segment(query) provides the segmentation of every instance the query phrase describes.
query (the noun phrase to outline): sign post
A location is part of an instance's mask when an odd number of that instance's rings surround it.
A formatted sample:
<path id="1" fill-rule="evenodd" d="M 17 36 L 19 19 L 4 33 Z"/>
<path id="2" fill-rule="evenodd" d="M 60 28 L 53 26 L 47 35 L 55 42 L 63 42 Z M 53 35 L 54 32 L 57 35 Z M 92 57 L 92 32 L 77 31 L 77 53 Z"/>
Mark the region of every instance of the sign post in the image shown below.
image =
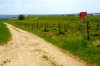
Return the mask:
<path id="1" fill-rule="evenodd" d="M 81 32 L 83 36 L 84 33 L 84 16 L 87 16 L 87 12 L 80 12 L 78 15 L 80 20 L 82 21 L 81 28 Z"/>

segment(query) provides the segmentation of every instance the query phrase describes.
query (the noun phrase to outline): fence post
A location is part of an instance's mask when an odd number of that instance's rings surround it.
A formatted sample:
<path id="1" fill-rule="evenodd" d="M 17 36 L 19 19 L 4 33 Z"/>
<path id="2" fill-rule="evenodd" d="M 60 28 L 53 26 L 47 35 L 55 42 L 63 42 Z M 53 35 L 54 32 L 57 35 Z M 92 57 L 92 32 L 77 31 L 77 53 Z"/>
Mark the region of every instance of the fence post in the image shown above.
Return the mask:
<path id="1" fill-rule="evenodd" d="M 87 21 L 87 40 L 89 41 L 90 40 L 89 31 L 89 21 Z"/>
<path id="2" fill-rule="evenodd" d="M 56 29 L 55 26 L 55 22 L 53 26 L 54 30 Z"/>
<path id="3" fill-rule="evenodd" d="M 61 32 L 61 28 L 60 21 L 58 26 L 59 28 L 59 35 Z"/>
<path id="4" fill-rule="evenodd" d="M 32 30 L 33 28 L 33 23 L 31 24 L 32 26 Z"/>
<path id="5" fill-rule="evenodd" d="M 41 23 L 41 29 L 42 27 L 42 21 Z"/>
<path id="6" fill-rule="evenodd" d="M 38 21 L 37 23 L 37 31 L 38 29 Z"/>
<path id="7" fill-rule="evenodd" d="M 53 21 L 52 24 L 51 28 L 55 28 L 53 26 Z"/>
<path id="8" fill-rule="evenodd" d="M 44 31 L 48 30 L 46 28 L 46 21 L 45 23 L 45 27 Z"/>
<path id="9" fill-rule="evenodd" d="M 47 28 L 49 28 L 48 23 L 47 21 Z"/>

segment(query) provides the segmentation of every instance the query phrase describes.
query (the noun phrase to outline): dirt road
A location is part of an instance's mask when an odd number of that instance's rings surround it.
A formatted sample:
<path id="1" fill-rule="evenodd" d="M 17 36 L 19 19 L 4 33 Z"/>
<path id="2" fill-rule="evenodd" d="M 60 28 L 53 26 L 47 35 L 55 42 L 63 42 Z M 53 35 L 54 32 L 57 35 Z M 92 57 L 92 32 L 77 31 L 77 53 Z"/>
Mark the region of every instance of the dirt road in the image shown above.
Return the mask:
<path id="1" fill-rule="evenodd" d="M 35 35 L 30 33 L 17 28 L 12 26 L 13 25 L 7 24 L 6 24 L 10 31 L 12 35 L 12 40 L 7 43 L 9 44 L 2 46 L 0 46 L 0 66 L 86 66 L 86 63 L 85 63 L 81 61 L 79 61 L 72 57 L 68 54 L 66 54 L 63 52 L 58 48 L 54 46 L 50 43 L 47 42 L 41 38 Z"/>

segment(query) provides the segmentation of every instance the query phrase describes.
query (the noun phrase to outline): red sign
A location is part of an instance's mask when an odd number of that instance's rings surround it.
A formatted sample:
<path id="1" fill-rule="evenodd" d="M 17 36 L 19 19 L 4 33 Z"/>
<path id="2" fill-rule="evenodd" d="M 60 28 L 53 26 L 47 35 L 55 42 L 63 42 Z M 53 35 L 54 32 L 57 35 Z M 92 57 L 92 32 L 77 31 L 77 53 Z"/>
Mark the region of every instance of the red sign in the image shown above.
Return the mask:
<path id="1" fill-rule="evenodd" d="M 87 12 L 81 12 L 77 15 L 79 15 L 80 20 L 84 20 L 84 16 L 87 16 Z"/>

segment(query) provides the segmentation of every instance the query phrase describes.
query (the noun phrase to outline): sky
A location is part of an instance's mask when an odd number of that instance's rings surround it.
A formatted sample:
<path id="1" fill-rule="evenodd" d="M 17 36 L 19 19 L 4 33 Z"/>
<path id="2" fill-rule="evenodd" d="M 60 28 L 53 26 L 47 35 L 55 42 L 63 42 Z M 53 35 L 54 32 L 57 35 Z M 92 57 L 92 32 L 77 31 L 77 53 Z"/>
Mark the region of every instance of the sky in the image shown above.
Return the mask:
<path id="1" fill-rule="evenodd" d="M 100 13 L 100 0 L 1 0 L 0 3 L 0 14 L 14 14 L 12 15 L 17 14 L 65 14 L 78 13 L 84 11 L 82 12 L 86 11 L 88 13 Z"/>

